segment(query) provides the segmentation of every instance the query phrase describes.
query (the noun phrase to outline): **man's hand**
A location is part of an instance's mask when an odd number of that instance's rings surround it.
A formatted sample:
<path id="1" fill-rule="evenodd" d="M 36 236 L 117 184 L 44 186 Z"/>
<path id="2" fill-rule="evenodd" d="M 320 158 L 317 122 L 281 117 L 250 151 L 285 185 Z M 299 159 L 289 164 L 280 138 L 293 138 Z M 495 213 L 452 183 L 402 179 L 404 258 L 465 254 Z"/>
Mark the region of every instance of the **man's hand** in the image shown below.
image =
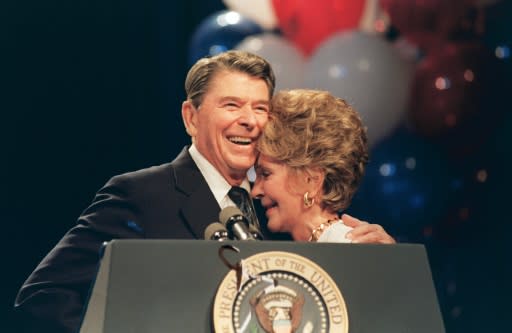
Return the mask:
<path id="1" fill-rule="evenodd" d="M 343 223 L 348 226 L 354 229 L 347 233 L 346 237 L 351 239 L 352 243 L 363 243 L 386 244 L 396 244 L 396 242 L 383 228 L 383 227 L 377 224 L 371 224 L 353 217 L 347 214 L 343 214 L 342 217 Z"/>

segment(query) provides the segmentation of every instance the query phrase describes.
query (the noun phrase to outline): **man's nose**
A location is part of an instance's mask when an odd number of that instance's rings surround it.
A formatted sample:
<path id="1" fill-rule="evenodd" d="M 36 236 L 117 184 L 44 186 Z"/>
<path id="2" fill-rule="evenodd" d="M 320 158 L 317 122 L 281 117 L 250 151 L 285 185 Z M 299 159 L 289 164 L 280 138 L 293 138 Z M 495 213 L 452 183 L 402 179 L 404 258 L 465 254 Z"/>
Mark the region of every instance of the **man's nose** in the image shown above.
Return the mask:
<path id="1" fill-rule="evenodd" d="M 239 120 L 239 122 L 241 125 L 251 129 L 256 126 L 257 123 L 256 112 L 251 106 L 245 106 L 242 110 Z"/>

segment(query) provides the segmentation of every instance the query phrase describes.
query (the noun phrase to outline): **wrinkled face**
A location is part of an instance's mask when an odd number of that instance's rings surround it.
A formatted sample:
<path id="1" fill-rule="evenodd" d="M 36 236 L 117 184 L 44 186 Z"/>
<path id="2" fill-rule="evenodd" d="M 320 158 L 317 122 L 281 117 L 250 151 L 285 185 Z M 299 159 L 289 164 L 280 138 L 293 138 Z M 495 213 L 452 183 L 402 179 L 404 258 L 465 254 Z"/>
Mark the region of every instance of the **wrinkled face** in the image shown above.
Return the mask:
<path id="1" fill-rule="evenodd" d="M 285 164 L 279 163 L 269 158 L 264 155 L 260 155 L 255 167 L 257 177 L 251 192 L 252 196 L 261 200 L 261 204 L 265 209 L 266 215 L 268 219 L 268 228 L 274 232 L 285 232 L 292 233 L 293 229 L 301 226 L 298 226 L 304 218 L 303 194 L 293 185 L 297 183 L 296 175 L 290 175 L 290 170 Z"/>
<path id="2" fill-rule="evenodd" d="M 269 103 L 269 91 L 264 80 L 252 77 L 244 73 L 229 71 L 221 71 L 214 76 L 199 108 L 195 109 L 190 102 L 185 102 L 182 109 L 182 113 L 188 132 L 192 137 L 197 148 L 204 156 L 224 177 L 232 185 L 239 184 L 246 176 L 247 171 L 255 162 L 257 154 L 255 147 L 256 141 L 268 119 Z"/>

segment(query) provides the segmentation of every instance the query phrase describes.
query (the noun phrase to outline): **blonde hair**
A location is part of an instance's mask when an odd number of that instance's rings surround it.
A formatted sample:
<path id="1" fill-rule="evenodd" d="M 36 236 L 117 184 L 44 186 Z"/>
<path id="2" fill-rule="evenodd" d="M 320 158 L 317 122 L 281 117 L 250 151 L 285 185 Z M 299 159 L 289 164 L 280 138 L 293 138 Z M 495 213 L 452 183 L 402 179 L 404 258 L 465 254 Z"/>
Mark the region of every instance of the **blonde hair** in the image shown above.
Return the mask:
<path id="1" fill-rule="evenodd" d="M 338 212 L 348 207 L 357 189 L 364 174 L 364 170 L 368 160 L 368 148 L 366 131 L 357 112 L 342 99 L 336 97 L 325 91 L 297 89 L 277 93 L 272 100 L 272 107 L 268 121 L 258 142 L 258 150 L 263 154 L 285 165 L 295 172 L 306 172 L 313 169 L 321 169 L 324 174 L 324 181 L 322 185 L 323 195 L 321 199 L 321 207 L 332 212 Z"/>

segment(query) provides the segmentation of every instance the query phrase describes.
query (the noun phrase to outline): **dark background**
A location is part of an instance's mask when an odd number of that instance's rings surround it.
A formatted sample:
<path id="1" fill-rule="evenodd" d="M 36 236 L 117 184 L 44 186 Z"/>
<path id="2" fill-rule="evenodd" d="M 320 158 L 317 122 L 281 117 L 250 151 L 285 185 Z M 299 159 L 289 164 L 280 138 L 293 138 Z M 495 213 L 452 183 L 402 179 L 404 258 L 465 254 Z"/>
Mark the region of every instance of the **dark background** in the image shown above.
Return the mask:
<path id="1" fill-rule="evenodd" d="M 1 55 L 2 111 L 2 199 L 1 222 L 3 231 L 2 252 L 4 259 L 1 294 L 0 330 L 10 327 L 11 309 L 18 289 L 36 265 L 74 223 L 81 212 L 91 201 L 96 191 L 113 175 L 170 161 L 189 140 L 181 122 L 181 102 L 185 97 L 183 85 L 187 69 L 187 45 L 191 34 L 201 20 L 212 12 L 226 8 L 221 1 L 180 1 L 136 0 L 114 1 L 105 0 L 49 1 L 17 0 L 2 3 Z"/>
<path id="2" fill-rule="evenodd" d="M 3 265 L 0 314 L 2 323 L 0 330 L 13 327 L 11 310 L 18 288 L 43 257 L 75 222 L 79 214 L 89 204 L 97 190 L 111 177 L 116 174 L 170 161 L 189 140 L 184 131 L 180 114 L 181 102 L 184 98 L 183 82 L 188 69 L 187 46 L 193 31 L 206 16 L 225 7 L 221 0 L 196 0 L 182 1 L 134 0 L 116 1 L 102 0 L 50 1 L 19 0 L 2 2 L 1 17 L 1 62 L 2 160 L 1 213 Z M 478 159 L 492 159 L 495 170 L 482 200 L 477 220 L 466 228 L 452 229 L 453 235 L 437 242 L 431 240 L 427 242 L 440 303 L 448 332 L 504 332 L 510 329 L 509 309 L 511 268 L 508 241 L 511 232 L 508 195 L 510 182 L 511 158 L 510 140 L 511 118 L 509 114 L 486 144 L 486 153 Z"/>

